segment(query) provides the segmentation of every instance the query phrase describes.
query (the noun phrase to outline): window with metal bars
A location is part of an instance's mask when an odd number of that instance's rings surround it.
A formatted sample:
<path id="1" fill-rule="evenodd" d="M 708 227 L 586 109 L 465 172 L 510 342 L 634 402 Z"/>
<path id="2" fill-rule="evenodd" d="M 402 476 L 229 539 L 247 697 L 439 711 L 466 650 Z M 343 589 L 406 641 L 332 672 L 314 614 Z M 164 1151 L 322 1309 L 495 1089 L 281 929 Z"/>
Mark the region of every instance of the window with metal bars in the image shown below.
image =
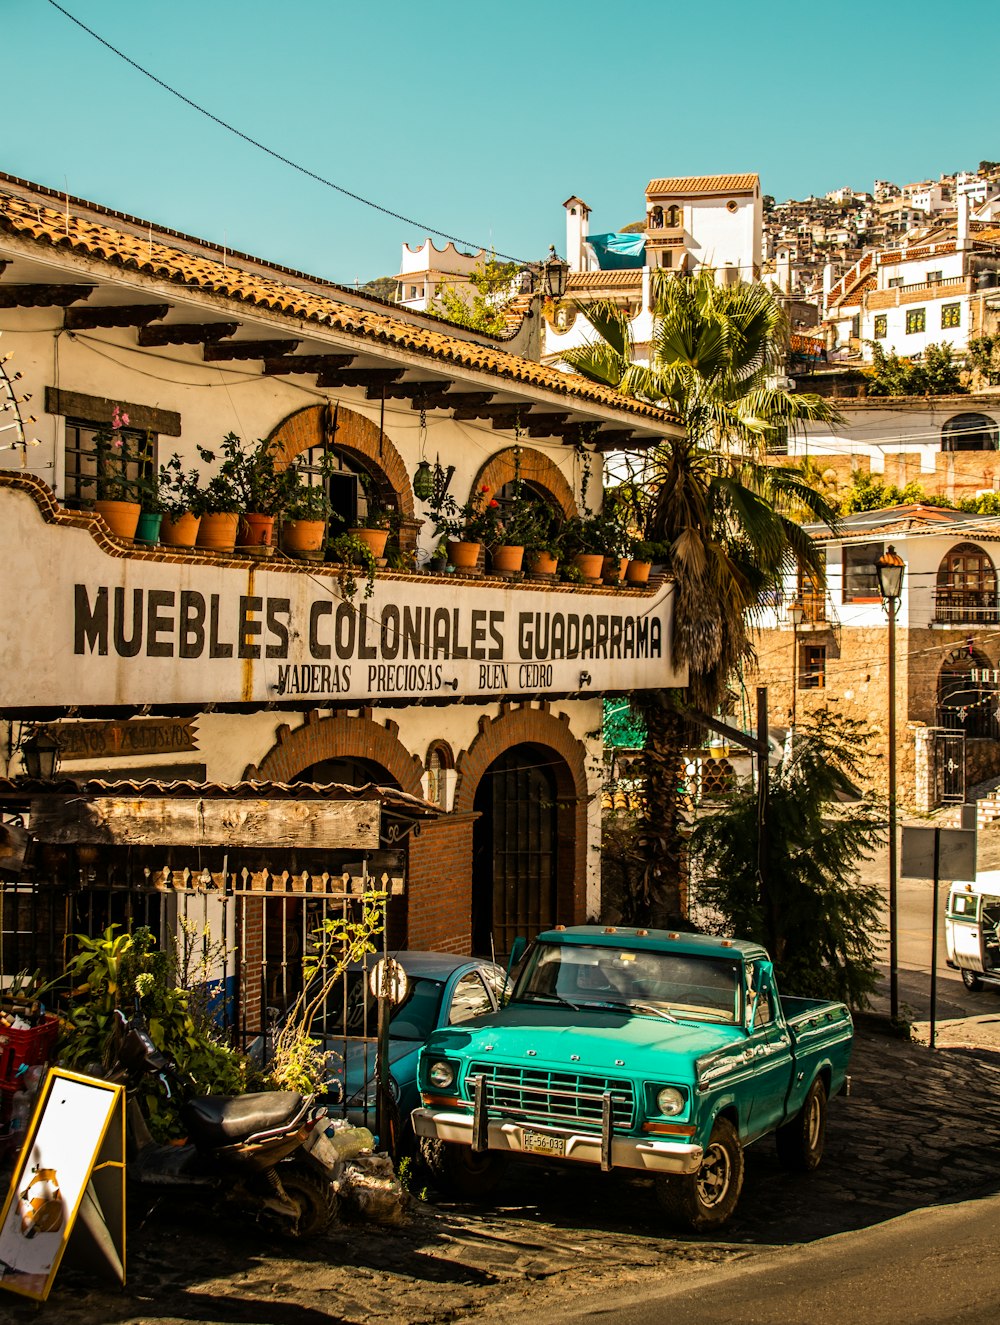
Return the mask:
<path id="1" fill-rule="evenodd" d="M 64 499 L 69 506 L 78 507 L 90 504 L 98 497 L 98 447 L 95 439 L 100 432 L 107 438 L 107 426 L 81 420 L 67 418 L 65 422 L 65 458 Z M 124 478 L 135 485 L 151 481 L 155 475 L 157 460 L 157 435 L 150 432 L 135 429 L 123 428 L 116 431 L 124 453 Z"/>

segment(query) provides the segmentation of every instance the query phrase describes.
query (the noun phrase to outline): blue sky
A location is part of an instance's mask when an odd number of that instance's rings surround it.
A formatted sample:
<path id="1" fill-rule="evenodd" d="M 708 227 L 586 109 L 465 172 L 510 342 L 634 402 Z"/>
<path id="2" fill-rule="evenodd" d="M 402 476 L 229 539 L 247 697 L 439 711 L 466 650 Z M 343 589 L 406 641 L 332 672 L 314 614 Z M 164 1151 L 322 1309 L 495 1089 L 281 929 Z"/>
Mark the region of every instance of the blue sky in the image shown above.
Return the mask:
<path id="1" fill-rule="evenodd" d="M 265 258 L 347 283 L 397 271 L 401 241 L 421 242 L 430 226 L 529 260 L 564 244 L 563 199 L 576 192 L 593 207 L 592 230 L 612 229 L 642 216 L 644 184 L 661 175 L 757 170 L 767 194 L 800 197 L 846 184 L 868 189 L 876 176 L 903 182 L 1000 158 L 1000 113 L 995 92 L 996 7 L 976 0 L 952 7 L 890 0 L 874 9 L 796 4 L 673 4 L 644 0 L 618 6 L 593 0 L 508 0 L 502 7 L 440 0 L 284 0 L 60 0 L 64 7 L 165 81 L 276 151 L 416 222 L 410 225 L 385 217 L 298 174 L 213 125 L 109 53 L 44 0 L 0 0 L 4 115 L 0 132 L 0 169 Z"/>

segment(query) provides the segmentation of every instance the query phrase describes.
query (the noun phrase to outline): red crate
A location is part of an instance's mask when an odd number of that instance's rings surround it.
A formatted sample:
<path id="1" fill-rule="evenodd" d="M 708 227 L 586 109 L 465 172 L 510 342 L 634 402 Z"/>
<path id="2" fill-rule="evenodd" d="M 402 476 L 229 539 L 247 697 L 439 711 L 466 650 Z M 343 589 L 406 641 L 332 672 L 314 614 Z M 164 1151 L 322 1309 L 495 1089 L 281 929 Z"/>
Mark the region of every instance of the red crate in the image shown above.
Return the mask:
<path id="1" fill-rule="evenodd" d="M 49 1059 L 58 1037 L 60 1024 L 57 1015 L 45 1013 L 43 1021 L 33 1027 L 21 1029 L 0 1025 L 0 1087 L 16 1087 L 18 1070 L 23 1065 L 32 1065 L 44 1063 Z"/>

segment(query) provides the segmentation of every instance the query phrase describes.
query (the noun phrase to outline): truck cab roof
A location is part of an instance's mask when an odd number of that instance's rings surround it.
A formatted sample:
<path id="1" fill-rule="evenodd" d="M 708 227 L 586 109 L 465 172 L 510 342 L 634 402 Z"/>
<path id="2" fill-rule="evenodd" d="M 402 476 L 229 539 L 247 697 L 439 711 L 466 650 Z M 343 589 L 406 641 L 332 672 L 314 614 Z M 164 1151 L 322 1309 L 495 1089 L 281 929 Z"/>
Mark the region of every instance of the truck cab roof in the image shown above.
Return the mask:
<path id="1" fill-rule="evenodd" d="M 542 942 L 600 946 L 618 948 L 625 946 L 662 951 L 669 950 L 691 956 L 730 958 L 735 957 L 745 961 L 768 960 L 768 954 L 761 945 L 749 941 L 676 931 L 617 926 L 581 925 L 550 929 L 539 934 L 537 941 Z"/>

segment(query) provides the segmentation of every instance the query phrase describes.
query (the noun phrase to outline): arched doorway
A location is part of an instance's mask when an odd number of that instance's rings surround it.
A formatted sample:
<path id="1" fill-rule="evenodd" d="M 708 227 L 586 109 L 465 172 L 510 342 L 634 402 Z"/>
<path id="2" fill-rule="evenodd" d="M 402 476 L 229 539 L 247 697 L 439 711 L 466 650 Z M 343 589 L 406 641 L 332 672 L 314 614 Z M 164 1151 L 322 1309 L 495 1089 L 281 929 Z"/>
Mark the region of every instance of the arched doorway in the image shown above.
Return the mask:
<path id="1" fill-rule="evenodd" d="M 310 766 L 295 775 L 293 781 L 322 785 L 337 784 L 359 787 L 371 784 L 399 788 L 399 782 L 383 765 L 374 760 L 362 757 L 328 758 Z"/>
<path id="2" fill-rule="evenodd" d="M 997 716 L 997 688 L 992 679 L 993 673 L 992 665 L 987 657 L 977 650 L 962 649 L 945 659 L 938 677 L 938 725 L 947 729 L 963 731 L 967 737 L 997 739 L 1000 733 Z"/>
<path id="3" fill-rule="evenodd" d="M 945 422 L 941 431 L 941 448 L 942 452 L 998 450 L 998 430 L 995 421 L 984 414 L 972 412 L 964 412 L 951 417 Z"/>
<path id="4" fill-rule="evenodd" d="M 475 798 L 476 821 L 473 839 L 472 905 L 472 952 L 507 954 L 516 936 L 531 937 L 559 921 L 560 834 L 557 770 L 564 763 L 554 751 L 527 742 L 510 748 L 492 762 L 480 779 Z"/>

